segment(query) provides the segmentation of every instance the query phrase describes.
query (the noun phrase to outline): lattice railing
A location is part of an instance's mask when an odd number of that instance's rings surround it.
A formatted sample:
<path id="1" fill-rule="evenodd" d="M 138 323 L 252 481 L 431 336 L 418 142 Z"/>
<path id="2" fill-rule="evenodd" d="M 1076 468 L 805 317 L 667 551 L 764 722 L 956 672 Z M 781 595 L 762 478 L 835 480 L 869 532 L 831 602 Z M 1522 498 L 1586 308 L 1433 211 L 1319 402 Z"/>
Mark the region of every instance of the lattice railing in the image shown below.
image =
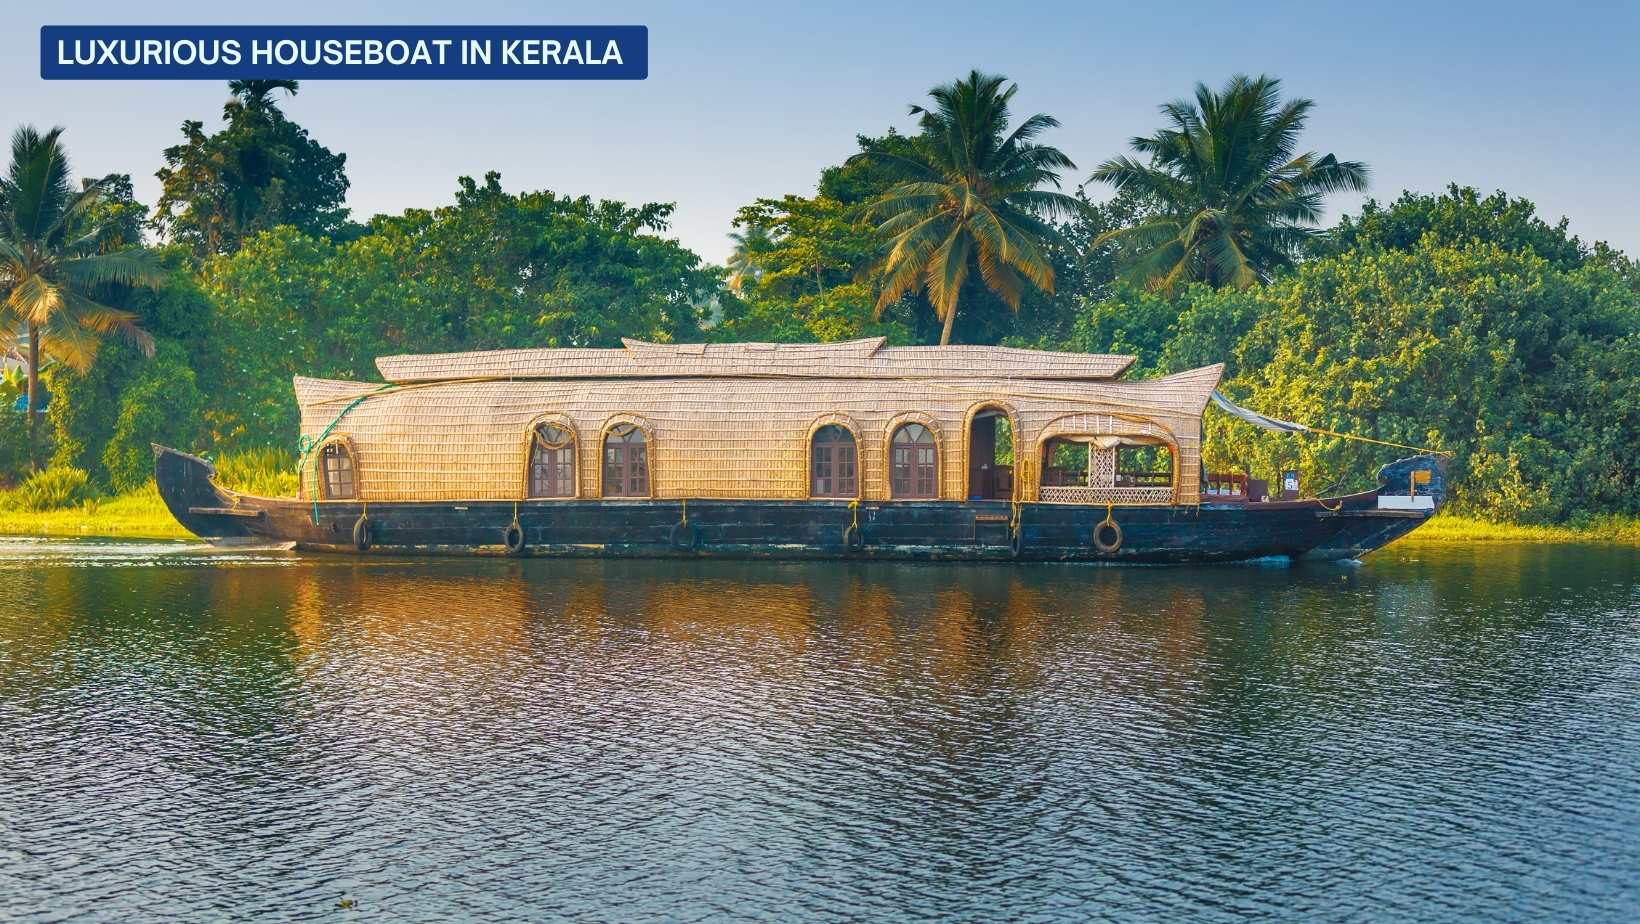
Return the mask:
<path id="1" fill-rule="evenodd" d="M 1125 504 L 1169 504 L 1173 502 L 1173 493 L 1170 487 L 1111 488 L 1107 487 L 1062 487 L 1042 486 L 1039 495 L 1041 501 L 1051 503 L 1098 504 L 1114 503 Z"/>

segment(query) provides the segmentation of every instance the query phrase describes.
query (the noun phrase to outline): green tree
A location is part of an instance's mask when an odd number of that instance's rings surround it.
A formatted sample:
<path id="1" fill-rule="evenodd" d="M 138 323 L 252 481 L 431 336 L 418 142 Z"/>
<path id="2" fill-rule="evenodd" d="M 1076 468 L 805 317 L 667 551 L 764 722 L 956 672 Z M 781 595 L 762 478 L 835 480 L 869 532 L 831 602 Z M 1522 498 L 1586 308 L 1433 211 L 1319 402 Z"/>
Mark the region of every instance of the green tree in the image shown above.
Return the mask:
<path id="1" fill-rule="evenodd" d="M 858 278 L 860 269 L 871 262 L 879 248 L 880 236 L 862 219 L 861 210 L 824 195 L 809 198 L 789 194 L 781 199 L 760 199 L 740 210 L 734 222 L 745 239 L 757 242 L 755 278 L 743 278 L 738 293 L 744 310 L 730 314 L 714 335 L 721 338 L 784 341 L 837 341 L 881 334 L 899 343 L 910 339 L 910 331 L 890 317 L 880 324 L 873 321 L 871 284 Z"/>
<path id="2" fill-rule="evenodd" d="M 224 129 L 207 135 L 202 121 L 188 120 L 182 124 L 183 143 L 164 150 L 166 166 L 156 173 L 162 184 L 162 194 L 155 207 L 154 224 L 171 240 L 186 244 L 199 257 L 235 251 L 252 234 L 286 223 L 314 236 L 335 236 L 349 227 L 344 202 L 349 183 L 345 174 L 346 154 L 333 154 L 282 113 L 273 96 L 279 89 L 295 96 L 299 84 L 293 80 L 230 81 L 230 98 L 223 108 Z"/>
<path id="3" fill-rule="evenodd" d="M 287 225 L 253 237 L 236 253 L 212 258 L 201 268 L 201 287 L 218 308 L 210 332 L 212 351 L 196 368 L 201 380 L 218 384 L 218 396 L 205 411 L 214 442 L 223 449 L 282 444 L 295 434 L 297 420 L 289 379 L 295 374 L 357 379 L 373 378 L 376 355 L 543 346 L 619 346 L 623 337 L 660 341 L 699 339 L 703 320 L 723 290 L 721 272 L 664 235 L 672 205 L 651 203 L 638 206 L 545 192 L 506 193 L 493 172 L 481 183 L 461 177 L 454 206 L 375 218 L 364 235 L 345 242 L 311 236 Z"/>
<path id="4" fill-rule="evenodd" d="M 866 157 L 852 156 L 842 164 L 823 168 L 818 185 L 818 195 L 851 207 L 867 206 L 903 180 L 899 166 L 888 162 L 889 158 L 917 158 L 914 138 L 899 134 L 892 126 L 882 136 L 856 135 L 858 154 L 874 155 Z"/>
<path id="5" fill-rule="evenodd" d="M 156 285 L 162 276 L 150 253 L 140 248 L 112 249 L 111 238 L 120 233 L 108 214 L 95 210 L 108 180 L 86 183 L 77 191 L 71 182 L 68 158 L 61 144 L 62 128 L 43 133 L 25 125 L 13 135 L 10 165 L 0 188 L 0 335 L 26 342 L 28 377 L 28 439 L 32 454 L 38 438 L 41 363 L 46 357 L 75 369 L 89 368 L 104 337 L 119 334 L 145 350 L 153 348 L 151 338 L 136 324 L 132 313 L 103 304 L 102 295 L 115 285 Z"/>
<path id="6" fill-rule="evenodd" d="M 1076 194 L 1083 207 L 1058 224 L 1060 239 L 1045 246 L 1054 270 L 1055 286 L 1052 294 L 1028 288 L 1017 311 L 1009 312 L 986 290 L 973 292 L 973 302 L 992 301 L 994 309 L 969 312 L 965 342 L 986 343 L 1001 342 L 1016 346 L 1059 349 L 1091 307 L 1105 303 L 1127 288 L 1119 279 L 1124 254 L 1119 244 L 1102 238 L 1106 231 L 1139 222 L 1149 211 L 1149 205 L 1131 194 L 1120 193 L 1103 202 L 1090 202 L 1081 188 Z"/>
<path id="7" fill-rule="evenodd" d="M 1160 107 L 1169 125 L 1150 136 L 1132 138 L 1131 146 L 1149 162 L 1122 155 L 1100 164 L 1091 178 L 1158 203 L 1159 213 L 1140 223 L 1105 233 L 1104 240 L 1118 241 L 1131 249 L 1130 277 L 1169 292 L 1190 281 L 1246 287 L 1267 279 L 1302 254 L 1315 238 L 1326 194 L 1366 188 L 1369 169 L 1364 164 L 1312 152 L 1297 153 L 1299 138 L 1314 103 L 1307 99 L 1281 100 L 1279 79 L 1236 75 L 1218 93 L 1198 83 L 1194 101 L 1178 100 Z"/>
<path id="8" fill-rule="evenodd" d="M 1240 290 L 1215 288 L 1196 282 L 1172 295 L 1118 282 L 1106 298 L 1087 301 L 1065 346 L 1080 352 L 1110 352 L 1135 355 L 1136 363 L 1128 377 L 1148 379 L 1223 361 L 1227 363 L 1226 377 L 1234 377 L 1245 362 L 1260 363 L 1268 358 L 1256 355 L 1241 356 L 1245 338 L 1270 309 L 1266 303 Z"/>
<path id="9" fill-rule="evenodd" d="M 1077 210 L 1077 200 L 1043 186 L 1059 187 L 1059 171 L 1075 166 L 1059 149 L 1035 141 L 1058 121 L 1044 114 L 1031 115 L 1010 133 L 1009 103 L 1018 88 L 1003 77 L 973 72 L 965 79 L 931 89 L 932 108 L 912 105 L 922 131 L 907 154 L 872 149 L 855 157 L 891 171 L 899 182 L 872 203 L 870 212 L 890 241 L 881 263 L 876 310 L 880 313 L 909 293 L 923 291 L 943 325 L 940 344 L 949 344 L 965 282 L 974 268 L 988 290 L 1017 311 L 1027 282 L 1048 293 L 1054 290 L 1054 271 L 1043 245 L 1061 239 L 1051 220 Z"/>
<path id="10" fill-rule="evenodd" d="M 1563 218 L 1554 226 L 1537 216 L 1534 203 L 1499 191 L 1483 198 L 1474 188 L 1451 184 L 1443 195 L 1405 193 L 1387 206 L 1368 199 L 1358 216 L 1344 216 L 1338 225 L 1323 237 L 1319 254 L 1335 254 L 1350 251 L 1413 250 L 1428 235 L 1437 245 L 1460 246 L 1469 243 L 1489 243 L 1507 251 L 1529 250 L 1559 269 L 1568 270 L 1582 266 L 1592 251 L 1568 231 L 1568 221 Z"/>
<path id="11" fill-rule="evenodd" d="M 53 434 L 51 466 L 83 469 L 98 487 L 111 486 L 112 476 L 104 464 L 106 446 L 114 436 L 122 402 L 135 386 L 156 376 L 148 368 L 154 361 L 133 345 L 118 341 L 104 345 L 91 368 L 78 372 L 62 368 L 52 370 L 48 384 L 51 400 L 45 416 Z M 157 353 L 188 368 L 209 363 L 211 355 L 221 347 L 209 339 L 213 306 L 204 298 L 187 267 L 187 255 L 175 247 L 155 253 L 167 273 L 161 286 L 114 293 L 117 306 L 135 316 L 142 328 L 152 336 Z M 172 426 L 197 426 L 197 421 L 175 420 Z M 179 440 L 168 445 L 193 446 L 190 440 Z M 169 434 L 154 433 L 162 443 Z M 168 413 L 177 414 L 174 405 Z"/>
<path id="12" fill-rule="evenodd" d="M 154 358 L 137 367 L 119 395 L 110 433 L 98 459 L 111 487 L 119 491 L 133 491 L 148 483 L 153 475 L 154 464 L 151 444 L 158 443 L 192 449 L 202 434 L 202 416 L 205 400 L 197 385 L 195 372 L 187 365 L 185 352 L 178 343 L 168 341 L 160 344 Z"/>
<path id="13" fill-rule="evenodd" d="M 1353 251 L 1304 263 L 1296 272 L 1260 289 L 1224 294 L 1259 316 L 1235 350 L 1239 372 L 1224 388 L 1251 408 L 1337 431 L 1455 451 L 1452 475 L 1457 509 L 1496 519 L 1548 522 L 1591 511 L 1636 513 L 1640 505 L 1640 302 L 1612 267 L 1594 264 L 1563 271 L 1534 253 L 1475 242 L 1446 246 L 1427 236 L 1410 250 Z M 1324 436 L 1294 438 L 1255 431 L 1220 414 L 1208 418 L 1209 455 L 1218 463 L 1250 464 L 1269 474 L 1296 461 L 1316 490 L 1334 484 L 1353 486 L 1392 450 Z"/>

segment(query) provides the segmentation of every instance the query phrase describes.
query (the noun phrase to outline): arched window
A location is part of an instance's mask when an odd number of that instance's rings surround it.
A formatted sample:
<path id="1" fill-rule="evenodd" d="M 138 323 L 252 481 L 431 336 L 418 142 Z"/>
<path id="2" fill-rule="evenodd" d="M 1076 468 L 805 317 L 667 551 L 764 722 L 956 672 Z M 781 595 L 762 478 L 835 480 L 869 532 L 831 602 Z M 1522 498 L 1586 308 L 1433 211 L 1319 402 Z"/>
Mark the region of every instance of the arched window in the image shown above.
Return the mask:
<path id="1" fill-rule="evenodd" d="M 609 430 L 604 441 L 603 495 L 607 497 L 649 497 L 649 483 L 646 440 L 642 430 L 630 424 L 620 424 Z"/>
<path id="2" fill-rule="evenodd" d="M 529 471 L 528 496 L 542 498 L 575 497 L 575 441 L 570 431 L 555 423 L 547 422 L 537 425 L 532 432 Z"/>
<path id="3" fill-rule="evenodd" d="M 344 444 L 338 442 L 331 442 L 322 447 L 320 456 L 323 496 L 330 500 L 353 499 L 357 497 L 357 486 L 352 456 Z"/>
<path id="4" fill-rule="evenodd" d="M 907 423 L 896 431 L 891 442 L 891 493 L 894 498 L 931 499 L 937 497 L 937 449 L 933 434 L 923 424 Z"/>
<path id="5" fill-rule="evenodd" d="M 857 451 L 853 435 L 844 427 L 833 424 L 822 427 L 814 433 L 811 443 L 811 497 L 853 498 L 857 496 Z"/>

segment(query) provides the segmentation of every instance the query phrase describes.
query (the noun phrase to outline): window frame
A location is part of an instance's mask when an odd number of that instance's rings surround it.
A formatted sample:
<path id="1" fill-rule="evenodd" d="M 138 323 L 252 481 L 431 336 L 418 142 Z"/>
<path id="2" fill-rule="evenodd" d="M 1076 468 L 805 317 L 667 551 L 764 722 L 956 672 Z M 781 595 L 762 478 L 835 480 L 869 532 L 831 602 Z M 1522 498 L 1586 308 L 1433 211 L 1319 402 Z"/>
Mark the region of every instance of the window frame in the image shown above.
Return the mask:
<path id="1" fill-rule="evenodd" d="M 809 497 L 817 499 L 854 500 L 860 497 L 861 476 L 859 438 L 851 427 L 836 421 L 826 421 L 817 425 L 809 435 L 808 481 Z M 828 474 L 824 476 L 833 486 L 827 491 L 819 490 L 821 482 L 819 453 L 823 446 L 828 452 Z M 850 472 L 846 479 L 837 473 L 838 466 L 845 463 L 838 457 L 838 449 L 847 448 L 847 463 Z M 829 430 L 841 435 L 842 439 L 821 439 Z"/>
<path id="2" fill-rule="evenodd" d="M 318 465 L 315 487 L 320 499 L 326 501 L 355 501 L 360 499 L 360 486 L 357 456 L 349 442 L 344 439 L 333 439 L 325 442 L 317 449 Z M 350 493 L 339 496 L 333 489 L 331 460 L 338 460 L 346 463 L 347 480 L 350 485 Z"/>
<path id="3" fill-rule="evenodd" d="M 652 499 L 654 488 L 651 447 L 653 440 L 651 431 L 639 423 L 629 420 L 615 420 L 605 426 L 600 442 L 599 464 L 600 478 L 600 496 L 609 499 Z M 641 466 L 643 483 L 641 493 L 629 490 L 634 465 L 630 451 L 634 446 L 642 452 L 637 465 Z M 610 454 L 612 438 L 619 438 L 615 445 L 620 447 L 622 457 L 618 463 L 619 469 L 617 490 L 611 491 L 610 476 L 612 471 Z M 628 437 L 634 434 L 638 437 L 635 441 Z"/>
<path id="4" fill-rule="evenodd" d="M 524 480 L 524 495 L 528 500 L 560 500 L 575 499 L 580 496 L 579 436 L 571 422 L 558 414 L 535 419 L 527 429 Z M 563 458 L 552 464 L 560 469 L 567 465 L 568 473 L 558 472 L 565 480 L 561 487 L 563 493 L 542 493 L 537 491 L 537 460 L 539 455 L 546 452 L 561 454 Z M 546 447 L 538 435 L 546 428 L 554 428 L 566 434 L 566 439 L 563 445 L 555 447 Z"/>
<path id="5" fill-rule="evenodd" d="M 889 496 L 895 500 L 937 500 L 940 496 L 940 451 L 938 430 L 921 419 L 909 419 L 897 423 L 890 432 L 888 440 L 887 465 Z M 898 436 L 914 426 L 920 428 L 927 437 L 927 442 L 917 439 L 904 444 L 899 443 Z M 916 452 L 918 457 L 902 465 L 896 458 L 898 444 Z M 900 491 L 902 469 L 907 470 L 911 483 L 907 491 Z M 920 457 L 924 447 L 932 452 L 931 458 L 925 463 Z M 927 479 L 928 491 L 923 490 L 925 474 Z"/>

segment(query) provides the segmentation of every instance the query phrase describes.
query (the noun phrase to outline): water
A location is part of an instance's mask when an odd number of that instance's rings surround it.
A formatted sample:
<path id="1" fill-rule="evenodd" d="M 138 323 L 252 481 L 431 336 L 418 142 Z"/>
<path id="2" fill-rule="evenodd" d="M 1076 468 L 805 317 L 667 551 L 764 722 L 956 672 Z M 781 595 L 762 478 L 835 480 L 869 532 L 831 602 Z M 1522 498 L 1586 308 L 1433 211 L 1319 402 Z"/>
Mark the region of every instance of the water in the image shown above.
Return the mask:
<path id="1" fill-rule="evenodd" d="M 1640 549 L 1395 547 L 1359 567 L 1169 569 L 667 562 L 359 561 L 264 552 L 209 553 L 187 545 L 0 541 L 0 918 L 20 920 L 865 920 L 1636 920 L 1640 898 Z"/>

